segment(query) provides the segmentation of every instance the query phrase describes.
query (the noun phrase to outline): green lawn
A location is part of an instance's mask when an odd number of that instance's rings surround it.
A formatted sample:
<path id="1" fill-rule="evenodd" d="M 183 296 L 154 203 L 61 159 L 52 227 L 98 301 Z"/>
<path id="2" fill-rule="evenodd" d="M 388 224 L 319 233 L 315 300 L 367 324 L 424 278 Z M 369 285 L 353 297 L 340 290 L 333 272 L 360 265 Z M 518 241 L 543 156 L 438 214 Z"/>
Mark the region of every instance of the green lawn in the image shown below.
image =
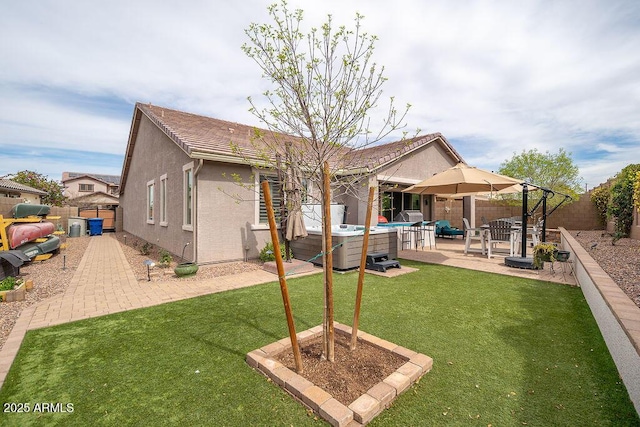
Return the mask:
<path id="1" fill-rule="evenodd" d="M 639 426 L 639 421 L 580 289 L 550 283 L 446 267 L 402 261 L 404 266 L 420 267 L 420 271 L 391 279 L 367 275 L 360 326 L 362 330 L 433 357 L 433 370 L 370 424 L 374 426 L 462 425 L 467 426 Z M 272 283 L 29 332 L 0 393 L 0 404 L 29 402 L 32 413 L 0 415 L 0 425 L 126 426 L 131 425 L 301 426 L 322 424 L 289 396 L 245 364 L 245 353 L 288 335 L 278 284 Z M 297 329 L 301 331 L 321 323 L 322 292 L 321 275 L 288 280 Z M 351 325 L 357 273 L 334 275 L 336 321 Z M 74 404 L 72 413 L 33 412 L 36 402 Z"/>

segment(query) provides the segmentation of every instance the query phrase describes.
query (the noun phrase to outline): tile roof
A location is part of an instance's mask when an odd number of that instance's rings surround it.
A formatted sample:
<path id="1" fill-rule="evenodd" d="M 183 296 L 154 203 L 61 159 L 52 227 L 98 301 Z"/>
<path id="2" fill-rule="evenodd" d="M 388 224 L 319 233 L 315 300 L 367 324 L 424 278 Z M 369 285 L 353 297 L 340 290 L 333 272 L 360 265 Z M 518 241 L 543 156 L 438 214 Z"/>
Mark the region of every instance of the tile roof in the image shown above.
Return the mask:
<path id="1" fill-rule="evenodd" d="M 62 177 L 62 181 L 63 183 L 69 180 L 75 179 L 83 177 L 89 177 L 113 185 L 119 185 L 121 179 L 120 175 L 112 175 L 100 174 L 88 173 L 80 172 L 82 173 L 74 172 L 63 172 Z"/>
<path id="2" fill-rule="evenodd" d="M 258 160 L 267 155 L 273 161 L 275 151 L 283 152 L 284 141 L 291 141 L 301 152 L 314 153 L 308 140 L 250 126 L 138 102 L 135 107 L 122 174 L 122 187 L 126 184 L 129 165 L 141 118 L 145 116 L 161 130 L 190 157 L 213 160 L 242 162 L 246 159 Z M 358 149 L 343 148 L 330 161 L 347 173 L 351 170 L 366 170 L 371 171 L 390 163 L 423 146 L 433 142 L 443 145 L 456 162 L 462 161 L 461 157 L 439 132 L 409 139 Z"/>
<path id="3" fill-rule="evenodd" d="M 375 169 L 390 163 L 411 152 L 423 146 L 433 142 L 438 142 L 444 146 L 456 160 L 461 161 L 461 157 L 446 140 L 442 134 L 438 133 L 433 133 L 415 137 L 410 139 L 402 140 L 384 144 L 381 144 L 357 150 L 352 150 L 348 157 L 350 164 L 358 165 L 361 167 L 366 167 L 370 169 Z"/>
<path id="4" fill-rule="evenodd" d="M 42 195 L 48 194 L 44 191 L 33 188 L 16 182 L 9 179 L 0 179 L 0 189 L 11 190 L 9 191 L 20 192 Z"/>

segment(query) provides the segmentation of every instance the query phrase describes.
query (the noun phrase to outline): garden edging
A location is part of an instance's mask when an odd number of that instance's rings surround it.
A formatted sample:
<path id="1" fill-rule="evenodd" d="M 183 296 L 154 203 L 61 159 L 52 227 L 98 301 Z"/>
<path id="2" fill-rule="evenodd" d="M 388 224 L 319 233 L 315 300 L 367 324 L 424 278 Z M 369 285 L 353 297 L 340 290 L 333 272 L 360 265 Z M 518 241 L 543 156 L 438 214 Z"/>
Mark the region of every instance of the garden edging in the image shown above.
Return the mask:
<path id="1" fill-rule="evenodd" d="M 624 292 L 577 241 L 564 228 L 560 228 L 562 240 L 562 248 L 571 252 L 570 262 L 576 279 L 580 286 L 603 337 L 636 410 L 640 415 L 640 309 Z"/>

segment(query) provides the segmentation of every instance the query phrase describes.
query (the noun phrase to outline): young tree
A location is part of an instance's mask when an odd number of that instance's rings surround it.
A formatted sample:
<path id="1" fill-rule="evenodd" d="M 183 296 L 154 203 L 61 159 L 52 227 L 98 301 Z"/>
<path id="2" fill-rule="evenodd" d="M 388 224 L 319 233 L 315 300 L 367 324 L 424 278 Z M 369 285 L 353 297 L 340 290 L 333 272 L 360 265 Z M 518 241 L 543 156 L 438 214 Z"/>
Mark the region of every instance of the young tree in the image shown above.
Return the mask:
<path id="1" fill-rule="evenodd" d="M 62 206 L 66 200 L 66 198 L 62 193 L 62 185 L 59 183 L 39 173 L 27 170 L 23 170 L 9 177 L 11 180 L 24 185 L 46 192 L 47 194 L 41 198 L 43 203 L 52 206 Z"/>
<path id="2" fill-rule="evenodd" d="M 523 150 L 521 154 L 516 154 L 509 160 L 502 163 L 498 172 L 501 174 L 524 180 L 533 184 L 547 188 L 559 193 L 571 196 L 573 200 L 577 200 L 582 188 L 582 181 L 579 175 L 579 170 L 568 153 L 561 147 L 556 154 L 548 152 L 542 153 L 535 149 L 527 151 Z M 549 198 L 549 206 L 553 207 L 563 201 L 562 197 Z M 531 198 L 540 197 L 534 192 L 529 193 Z"/>
<path id="3" fill-rule="evenodd" d="M 324 209 L 326 188 L 322 185 L 325 179 L 334 181 L 338 171 L 346 169 L 353 163 L 358 149 L 375 143 L 400 127 L 409 107 L 399 114 L 392 99 L 376 133 L 371 128 L 370 110 L 377 106 L 382 94 L 382 87 L 386 79 L 383 75 L 384 68 L 375 63 L 372 58 L 376 37 L 363 31 L 361 27 L 363 16 L 356 14 L 354 30 L 344 26 L 334 27 L 331 14 L 319 28 L 312 28 L 306 32 L 302 28 L 303 10 L 289 11 L 286 1 L 269 6 L 268 11 L 273 20 L 272 24 L 251 24 L 246 32 L 250 42 L 242 46 L 243 51 L 258 64 L 265 78 L 271 83 L 272 89 L 265 91 L 266 107 L 261 107 L 250 98 L 251 112 L 264 123 L 270 131 L 293 136 L 293 141 L 287 144 L 260 134 L 256 135 L 256 152 L 265 165 L 274 167 L 273 153 L 281 153 L 282 159 L 294 159 L 304 177 L 318 193 L 317 199 Z M 331 256 L 330 248 L 325 248 L 323 257 L 325 269 L 325 294 L 330 294 L 330 279 L 332 272 L 327 270 L 327 258 Z M 327 343 L 329 333 L 324 329 L 326 359 L 333 361 L 333 343 Z M 333 311 L 331 299 L 325 298 L 325 314 Z M 340 191 L 348 191 L 353 187 L 343 181 L 339 185 Z M 323 242 L 329 232 L 323 220 Z M 363 177 L 353 174 L 352 183 Z M 327 173 L 324 167 L 325 163 L 330 165 Z"/>

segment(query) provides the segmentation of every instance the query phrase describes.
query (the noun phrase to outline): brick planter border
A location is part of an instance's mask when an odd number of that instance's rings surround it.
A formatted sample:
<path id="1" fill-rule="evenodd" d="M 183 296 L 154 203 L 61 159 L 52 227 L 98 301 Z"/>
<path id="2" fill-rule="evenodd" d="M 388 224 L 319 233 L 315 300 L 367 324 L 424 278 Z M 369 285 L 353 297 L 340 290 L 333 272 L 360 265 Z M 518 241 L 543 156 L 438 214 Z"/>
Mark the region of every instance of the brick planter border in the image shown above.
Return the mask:
<path id="1" fill-rule="evenodd" d="M 26 282 L 24 280 L 19 286 L 12 290 L 0 291 L 0 301 L 7 302 L 24 301 L 25 299 Z"/>
<path id="2" fill-rule="evenodd" d="M 325 391 L 275 360 L 275 355 L 291 349 L 290 337 L 285 338 L 250 352 L 246 356 L 246 362 L 253 368 L 262 373 L 333 426 L 344 426 L 365 425 L 384 410 L 389 407 L 396 398 L 410 387 L 432 368 L 433 362 L 432 358 L 358 330 L 358 338 L 381 349 L 395 353 L 405 359 L 406 363 L 382 381 L 372 387 L 348 406 L 343 405 Z M 299 344 L 322 335 L 322 326 L 317 326 L 297 334 Z M 352 328 L 348 326 L 335 322 L 334 327 L 335 333 L 350 337 Z"/>

